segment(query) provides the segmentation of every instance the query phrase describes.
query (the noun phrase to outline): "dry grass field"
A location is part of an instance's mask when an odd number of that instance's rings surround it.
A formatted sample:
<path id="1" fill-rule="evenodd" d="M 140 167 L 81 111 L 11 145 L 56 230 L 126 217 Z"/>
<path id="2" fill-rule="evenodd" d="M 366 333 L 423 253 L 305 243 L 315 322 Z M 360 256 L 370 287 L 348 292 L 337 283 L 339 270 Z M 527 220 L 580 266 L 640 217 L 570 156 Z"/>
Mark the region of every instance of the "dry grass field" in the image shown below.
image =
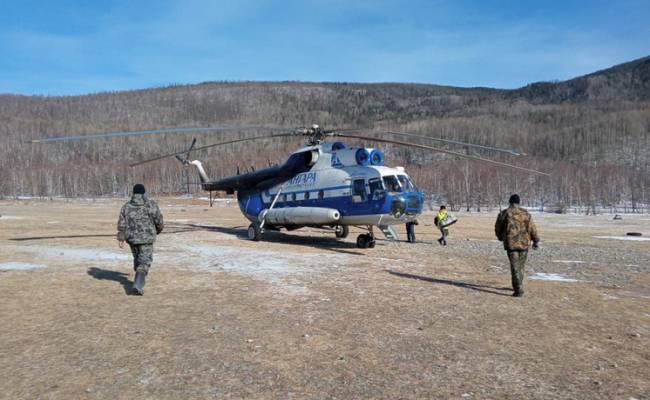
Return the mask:
<path id="1" fill-rule="evenodd" d="M 339 242 L 331 232 L 306 229 L 289 233 L 269 233 L 261 243 L 243 239 L 247 224 L 235 204 L 221 202 L 210 209 L 206 201 L 168 198 L 159 201 L 167 223 L 155 246 L 154 263 L 142 297 L 127 295 L 133 275 L 129 250 L 120 250 L 115 240 L 115 223 L 122 200 L 1 201 L 0 209 L 0 398 L 7 399 L 428 399 L 650 399 L 650 240 L 622 240 L 626 232 L 643 232 L 641 239 L 650 238 L 650 215 L 636 215 L 613 221 L 612 216 L 534 215 L 543 240 L 541 250 L 529 254 L 524 298 L 512 298 L 506 254 L 493 236 L 495 212 L 476 214 L 460 213 L 447 247 L 437 246 L 430 213 L 423 216 L 417 229 L 418 244 L 378 240 L 376 249 L 356 249 L 356 232 Z"/>

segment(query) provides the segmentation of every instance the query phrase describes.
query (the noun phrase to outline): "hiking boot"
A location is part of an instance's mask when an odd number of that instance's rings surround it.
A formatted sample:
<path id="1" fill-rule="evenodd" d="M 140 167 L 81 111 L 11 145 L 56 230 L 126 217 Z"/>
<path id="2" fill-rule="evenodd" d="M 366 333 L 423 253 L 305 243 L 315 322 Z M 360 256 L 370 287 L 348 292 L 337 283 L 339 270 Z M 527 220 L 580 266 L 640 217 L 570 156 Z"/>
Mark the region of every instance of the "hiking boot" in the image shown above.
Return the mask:
<path id="1" fill-rule="evenodd" d="M 515 291 L 512 296 L 515 297 L 523 297 L 524 292 L 522 291 Z"/>
<path id="2" fill-rule="evenodd" d="M 438 238 L 438 243 L 441 245 L 443 245 L 443 240 L 441 237 L 439 240 Z"/>
<path id="3" fill-rule="evenodd" d="M 145 273 L 143 272 L 137 271 L 135 275 L 135 277 L 132 289 L 132 294 L 135 295 L 140 295 L 140 296 L 144 294 L 144 290 L 143 290 L 145 283 Z"/>

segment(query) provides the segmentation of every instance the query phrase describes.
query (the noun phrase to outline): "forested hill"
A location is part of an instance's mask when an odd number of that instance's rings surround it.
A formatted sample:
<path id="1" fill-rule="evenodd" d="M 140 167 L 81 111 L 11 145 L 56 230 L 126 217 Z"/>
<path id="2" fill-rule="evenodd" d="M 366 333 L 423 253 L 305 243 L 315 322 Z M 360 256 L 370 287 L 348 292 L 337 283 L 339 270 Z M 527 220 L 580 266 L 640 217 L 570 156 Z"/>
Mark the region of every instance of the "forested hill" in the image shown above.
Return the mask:
<path id="1" fill-rule="evenodd" d="M 572 205 L 650 204 L 650 56 L 563 82 L 539 82 L 514 90 L 392 83 L 374 84 L 282 82 L 214 82 L 143 90 L 64 97 L 0 95 L 0 195 L 108 195 L 125 193 L 134 181 L 143 179 L 154 192 L 175 192 L 184 190 L 183 170 L 176 160 L 166 160 L 130 170 L 125 164 L 184 148 L 192 139 L 186 135 L 151 138 L 112 139 L 36 146 L 24 144 L 24 139 L 98 132 L 217 125 L 258 125 L 278 127 L 296 127 L 317 123 L 326 127 L 368 127 L 370 133 L 387 128 L 499 147 L 515 148 L 529 155 L 517 158 L 482 153 L 478 155 L 552 172 L 552 178 L 539 178 L 437 155 L 395 147 L 379 146 L 386 150 L 389 164 L 403 164 L 421 187 L 450 204 L 480 206 L 497 204 L 512 191 L 519 191 L 532 203 L 553 204 L 560 208 Z M 231 174 L 236 166 L 258 168 L 283 159 L 300 141 L 260 142 L 197 154 L 208 165 L 208 172 L 215 178 Z M 196 134 L 200 145 L 220 141 L 226 134 Z M 228 138 L 257 133 L 250 132 L 233 132 Z"/>
<path id="2" fill-rule="evenodd" d="M 596 102 L 621 101 L 650 101 L 650 56 L 615 66 L 611 68 L 562 82 L 541 82 L 532 84 L 512 92 L 513 97 L 523 97 L 535 103 L 566 102 L 564 101 L 581 102 L 585 101 Z"/>

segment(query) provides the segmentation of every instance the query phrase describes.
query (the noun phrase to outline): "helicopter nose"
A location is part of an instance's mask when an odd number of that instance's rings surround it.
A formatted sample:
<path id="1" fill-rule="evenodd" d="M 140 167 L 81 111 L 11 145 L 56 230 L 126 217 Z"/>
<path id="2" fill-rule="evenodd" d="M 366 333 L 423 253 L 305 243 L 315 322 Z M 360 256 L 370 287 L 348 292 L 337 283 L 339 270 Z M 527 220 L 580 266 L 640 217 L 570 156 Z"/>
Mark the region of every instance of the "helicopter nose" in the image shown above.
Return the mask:
<path id="1" fill-rule="evenodd" d="M 417 193 L 410 193 L 406 199 L 405 203 L 405 209 L 406 213 L 413 214 L 418 214 L 422 212 L 423 204 L 423 197 L 422 193 L 415 192 Z"/>
<path id="2" fill-rule="evenodd" d="M 403 196 L 398 196 L 392 200 L 390 210 L 390 214 L 397 218 L 401 217 L 404 213 L 406 210 L 406 202 Z"/>

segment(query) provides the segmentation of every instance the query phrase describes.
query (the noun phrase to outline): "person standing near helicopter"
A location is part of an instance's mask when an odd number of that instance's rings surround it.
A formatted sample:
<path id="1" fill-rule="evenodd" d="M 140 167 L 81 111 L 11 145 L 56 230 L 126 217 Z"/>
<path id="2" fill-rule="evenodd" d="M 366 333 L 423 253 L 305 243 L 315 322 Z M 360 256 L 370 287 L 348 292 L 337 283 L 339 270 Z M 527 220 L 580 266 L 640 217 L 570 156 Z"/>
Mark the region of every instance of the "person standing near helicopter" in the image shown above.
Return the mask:
<path id="1" fill-rule="evenodd" d="M 417 220 L 416 219 L 414 220 L 406 223 L 406 228 L 407 240 L 409 243 L 413 243 L 416 241 L 415 230 L 415 225 L 419 224 Z"/>
<path id="2" fill-rule="evenodd" d="M 161 233 L 164 227 L 163 217 L 157 204 L 145 196 L 145 186 L 137 183 L 133 188 L 132 198 L 122 207 L 117 225 L 117 238 L 119 247 L 124 248 L 124 242 L 128 243 L 134 258 L 134 265 L 135 275 L 132 294 L 137 295 L 143 295 L 146 275 L 147 275 L 153 259 L 153 244 L 157 235 Z"/>

